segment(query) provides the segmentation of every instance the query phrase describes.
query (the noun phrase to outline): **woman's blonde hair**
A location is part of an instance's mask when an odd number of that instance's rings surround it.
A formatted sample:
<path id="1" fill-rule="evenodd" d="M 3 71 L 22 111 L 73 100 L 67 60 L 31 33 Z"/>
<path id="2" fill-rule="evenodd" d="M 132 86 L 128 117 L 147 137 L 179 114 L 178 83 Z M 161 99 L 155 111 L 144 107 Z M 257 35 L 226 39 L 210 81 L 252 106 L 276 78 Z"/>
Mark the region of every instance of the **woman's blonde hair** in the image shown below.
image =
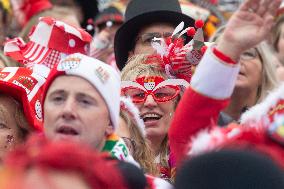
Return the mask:
<path id="1" fill-rule="evenodd" d="M 152 59 L 151 63 L 148 63 L 149 59 L 149 55 L 145 54 L 139 54 L 141 55 L 137 55 L 130 57 L 126 65 L 123 69 L 121 73 L 121 77 L 122 81 L 132 81 L 136 79 L 137 77 L 142 76 L 160 76 L 164 78 L 165 79 L 169 79 L 169 78 L 166 74 L 164 69 L 162 68 L 158 62 L 157 58 L 157 62 L 152 61 L 156 59 Z M 161 145 L 159 152 L 159 157 L 160 165 L 165 167 L 169 166 L 168 162 L 169 150 L 168 142 L 168 138 L 166 135 Z M 181 97 L 182 96 L 178 96 L 175 102 L 175 109 L 177 105 Z"/>
<path id="2" fill-rule="evenodd" d="M 128 127 L 131 138 L 135 141 L 135 148 L 133 151 L 133 158 L 138 162 L 145 173 L 153 175 L 158 175 L 158 171 L 157 167 L 154 163 L 154 155 L 149 146 L 138 127 L 136 123 L 129 113 L 125 110 L 121 110 L 120 112 L 120 116 L 126 123 Z"/>
<path id="3" fill-rule="evenodd" d="M 262 71 L 261 76 L 262 74 L 262 80 L 257 92 L 257 96 L 256 103 L 258 103 L 262 101 L 268 94 L 268 92 L 278 86 L 278 81 L 276 75 L 276 67 L 272 62 L 271 60 L 273 59 L 275 55 L 272 50 L 271 48 L 266 41 L 263 41 L 256 46 L 257 51 L 259 54 L 262 66 Z M 219 27 L 215 34 L 210 38 L 211 43 L 212 42 L 218 42 L 218 40 L 224 31 L 225 27 L 225 25 L 220 27 Z"/>
<path id="4" fill-rule="evenodd" d="M 277 52 L 279 51 L 278 47 L 278 43 L 281 36 L 280 37 L 281 33 L 282 26 L 284 23 L 284 15 L 281 15 L 276 21 L 276 23 L 271 31 L 271 43 L 275 51 Z"/>
<path id="5" fill-rule="evenodd" d="M 268 42 L 262 42 L 256 46 L 256 48 L 259 53 L 261 59 L 262 65 L 262 81 L 259 90 L 258 89 L 257 103 L 261 102 L 268 94 L 268 92 L 277 87 L 279 83 L 276 76 L 276 66 L 273 64 L 272 59 L 275 58 L 271 48 L 267 43 Z"/>
<path id="6" fill-rule="evenodd" d="M 126 65 L 123 69 L 121 73 L 121 80 L 124 81 L 128 81 L 128 80 L 132 81 L 136 79 L 138 77 L 142 75 L 150 76 L 154 75 L 155 76 L 160 76 L 166 79 L 168 79 L 168 78 L 164 71 L 159 64 L 156 64 L 151 62 L 151 64 L 147 63 L 149 55 L 145 54 L 140 54 L 138 55 L 132 56 L 132 57 L 128 59 L 128 61 Z"/>

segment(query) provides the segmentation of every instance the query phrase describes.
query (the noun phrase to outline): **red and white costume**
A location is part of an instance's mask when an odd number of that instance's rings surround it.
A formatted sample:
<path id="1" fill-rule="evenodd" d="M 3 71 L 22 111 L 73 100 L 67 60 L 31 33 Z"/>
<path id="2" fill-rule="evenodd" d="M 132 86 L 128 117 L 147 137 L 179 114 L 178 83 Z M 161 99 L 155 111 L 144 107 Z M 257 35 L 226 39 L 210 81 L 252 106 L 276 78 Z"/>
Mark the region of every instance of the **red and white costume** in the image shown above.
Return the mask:
<path id="1" fill-rule="evenodd" d="M 89 53 L 89 45 L 92 39 L 92 36 L 82 29 L 65 23 L 50 17 L 40 17 L 37 25 L 32 28 L 30 32 L 29 38 L 29 42 L 25 43 L 21 38 L 16 38 L 5 41 L 4 51 L 5 55 L 10 57 L 15 60 L 21 63 L 26 67 L 32 67 L 37 64 L 44 65 L 51 69 L 57 64 L 64 58 L 68 55 L 75 53 L 81 53 L 85 55 Z"/>
<path id="2" fill-rule="evenodd" d="M 145 175 L 147 181 L 147 185 L 149 185 L 145 188 L 148 189 L 173 189 L 173 186 L 166 181 L 160 178 L 151 176 L 149 175 Z"/>
<path id="3" fill-rule="evenodd" d="M 176 110 L 169 132 L 170 148 L 178 164 L 183 158 L 188 150 L 188 144 L 191 138 L 203 129 L 212 127 L 216 122 L 220 111 L 229 103 L 229 99 L 233 91 L 235 83 L 239 70 L 240 66 L 215 48 L 212 47 L 207 50 L 196 71 L 191 81 L 191 85 L 184 94 Z"/>
<path id="4" fill-rule="evenodd" d="M 239 70 L 239 65 L 235 63 L 216 49 L 210 49 L 205 55 L 197 69 L 196 73 L 192 79 L 191 86 L 185 93 L 176 111 L 169 133 L 170 146 L 173 154 L 179 164 L 187 153 L 190 157 L 202 153 L 223 148 L 236 148 L 256 150 L 267 155 L 275 161 L 280 166 L 284 169 L 284 151 L 283 147 L 284 141 L 284 103 L 283 99 L 284 87 L 281 87 L 267 97 L 264 102 L 252 109 L 251 116 L 243 117 L 244 122 L 240 125 L 232 124 L 225 128 L 218 128 L 215 123 L 220 112 L 229 102 L 229 98 L 232 93 Z"/>

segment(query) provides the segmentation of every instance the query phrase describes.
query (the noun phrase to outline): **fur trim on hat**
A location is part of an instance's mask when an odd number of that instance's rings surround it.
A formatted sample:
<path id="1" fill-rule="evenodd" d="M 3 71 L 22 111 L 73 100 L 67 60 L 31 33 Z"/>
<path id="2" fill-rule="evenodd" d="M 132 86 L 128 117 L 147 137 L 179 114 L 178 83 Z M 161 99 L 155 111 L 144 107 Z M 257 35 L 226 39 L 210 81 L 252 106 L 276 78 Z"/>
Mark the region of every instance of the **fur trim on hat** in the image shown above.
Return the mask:
<path id="1" fill-rule="evenodd" d="M 241 116 L 240 121 L 242 124 L 245 123 L 255 123 L 261 121 L 261 120 L 268 112 L 271 108 L 275 106 L 280 99 L 284 99 L 284 82 L 280 87 L 276 89 L 267 96 L 265 100 L 261 103 L 254 106 L 247 111 Z"/>
<path id="2" fill-rule="evenodd" d="M 233 125 L 233 127 L 221 128 L 215 127 L 211 130 L 203 130 L 193 138 L 190 143 L 188 155 L 192 157 L 212 151 L 223 149 L 253 149 L 265 154 L 269 156 L 273 159 L 284 169 L 284 164 L 283 160 L 284 154 L 283 146 L 281 144 L 270 138 L 265 127 L 264 126 L 266 125 L 261 122 L 257 124 L 258 126 L 251 127 L 251 125 Z"/>
<path id="3" fill-rule="evenodd" d="M 239 134 L 241 130 L 238 128 L 233 128 L 228 132 L 224 132 L 223 128 L 215 127 L 211 130 L 206 129 L 199 132 L 196 136 L 192 138 L 190 147 L 190 151 L 188 153 L 189 156 L 194 156 L 205 153 L 211 151 L 219 149 L 221 146 L 223 144 L 228 140 Z"/>

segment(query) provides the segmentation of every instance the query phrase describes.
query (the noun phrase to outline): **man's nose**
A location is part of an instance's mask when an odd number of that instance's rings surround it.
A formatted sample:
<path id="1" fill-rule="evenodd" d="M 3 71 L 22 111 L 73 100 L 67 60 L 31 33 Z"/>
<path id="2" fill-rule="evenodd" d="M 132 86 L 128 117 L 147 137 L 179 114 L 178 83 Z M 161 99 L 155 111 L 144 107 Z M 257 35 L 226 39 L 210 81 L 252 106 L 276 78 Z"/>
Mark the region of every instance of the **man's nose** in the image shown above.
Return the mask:
<path id="1" fill-rule="evenodd" d="M 76 116 L 76 107 L 75 109 L 76 104 L 74 99 L 70 98 L 69 98 L 65 101 L 62 112 L 62 116 L 66 119 L 74 119 Z"/>

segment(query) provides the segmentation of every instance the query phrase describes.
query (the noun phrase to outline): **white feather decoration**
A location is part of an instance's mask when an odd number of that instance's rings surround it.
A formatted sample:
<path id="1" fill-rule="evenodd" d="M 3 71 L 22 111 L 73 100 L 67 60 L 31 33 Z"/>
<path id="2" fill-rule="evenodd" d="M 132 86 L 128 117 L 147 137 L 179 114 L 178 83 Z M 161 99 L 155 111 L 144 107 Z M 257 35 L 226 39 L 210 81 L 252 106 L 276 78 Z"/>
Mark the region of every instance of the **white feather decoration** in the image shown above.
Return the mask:
<path id="1" fill-rule="evenodd" d="M 182 31 L 179 35 L 178 38 L 180 37 L 188 31 L 188 29 L 192 28 L 190 27 L 188 27 Z"/>
<path id="2" fill-rule="evenodd" d="M 176 35 L 178 33 L 182 30 L 183 30 L 184 26 L 184 22 L 181 22 L 175 29 L 173 33 L 172 32 L 172 36 Z"/>

